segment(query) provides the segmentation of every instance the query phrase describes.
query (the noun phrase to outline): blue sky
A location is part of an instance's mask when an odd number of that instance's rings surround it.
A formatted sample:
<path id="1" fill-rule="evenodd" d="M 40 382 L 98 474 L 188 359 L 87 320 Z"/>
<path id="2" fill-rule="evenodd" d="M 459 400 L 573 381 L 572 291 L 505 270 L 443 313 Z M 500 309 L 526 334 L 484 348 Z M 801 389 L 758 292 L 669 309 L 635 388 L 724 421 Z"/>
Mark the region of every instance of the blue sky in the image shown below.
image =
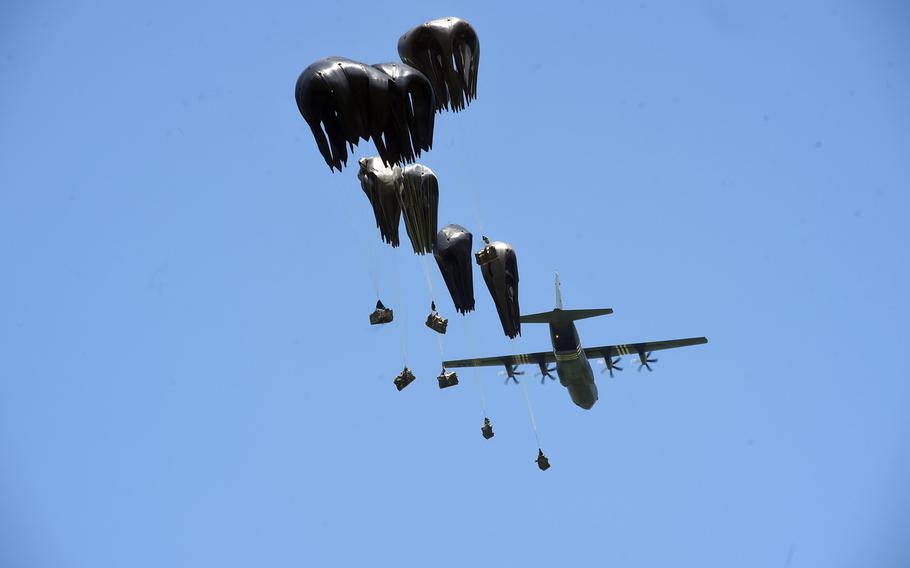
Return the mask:
<path id="1" fill-rule="evenodd" d="M 910 11 L 897 1 L 707 2 L 444 3 L 255 4 L 159 2 L 5 3 L 0 11 L 0 472 L 0 565 L 16 567 L 466 565 L 755 566 L 907 566 L 910 513 L 910 378 L 906 369 L 910 158 Z M 419 257 L 382 246 L 353 167 L 331 175 L 293 101 L 294 81 L 310 62 L 332 54 L 372 63 L 395 60 L 398 35 L 423 20 L 450 15 L 471 20 L 482 40 L 478 99 L 464 113 L 438 115 L 433 151 L 423 157 L 441 181 L 440 219 L 514 244 L 519 256 L 521 305 L 527 313 L 553 307 L 552 273 L 560 271 L 567 307 L 614 307 L 615 315 L 578 324 L 585 345 L 707 335 L 709 345 L 662 353 L 653 373 L 599 376 L 600 402 L 589 412 L 576 408 L 563 388 L 526 375 L 543 446 L 554 466 L 543 474 L 531 463 L 537 450 L 520 387 L 504 386 L 495 370 L 462 372 L 458 388 L 436 389 L 440 346 L 422 322 L 431 299 Z M 546 328 L 526 325 L 519 340 L 506 339 L 477 272 L 477 313 L 456 315 L 434 263 L 428 259 L 432 287 L 451 326 L 442 343 L 446 356 L 494 355 L 548 348 Z M 404 327 L 369 328 L 366 318 L 376 299 L 372 279 Z M 401 331 L 418 381 L 399 394 L 390 382 L 402 365 Z M 497 437 L 481 439 L 481 380 Z M 354 158 L 373 154 L 371 144 L 361 143 Z"/>

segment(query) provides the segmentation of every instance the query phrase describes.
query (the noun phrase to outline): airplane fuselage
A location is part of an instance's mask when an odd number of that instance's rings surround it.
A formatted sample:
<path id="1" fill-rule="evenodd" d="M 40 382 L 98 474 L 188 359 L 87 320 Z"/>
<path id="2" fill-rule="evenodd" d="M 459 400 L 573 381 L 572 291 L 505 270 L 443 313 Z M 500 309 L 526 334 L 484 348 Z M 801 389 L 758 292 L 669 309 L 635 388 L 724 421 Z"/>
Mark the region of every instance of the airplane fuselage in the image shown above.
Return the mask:
<path id="1" fill-rule="evenodd" d="M 504 366 L 509 378 L 517 382 L 515 369 L 518 365 L 535 364 L 539 366 L 544 382 L 547 377 L 553 379 L 548 366 L 555 358 L 557 375 L 561 384 L 567 389 L 572 400 L 576 405 L 586 410 L 592 408 L 598 399 L 598 391 L 588 357 L 602 358 L 612 378 L 614 370 L 622 371 L 616 364 L 623 355 L 638 355 L 639 369 L 646 368 L 651 371 L 650 365 L 658 360 L 650 358 L 651 352 L 707 343 L 707 338 L 701 337 L 591 347 L 587 349 L 582 348 L 574 321 L 610 314 L 614 311 L 610 308 L 578 309 L 563 309 L 558 274 L 556 280 L 556 307 L 551 311 L 522 315 L 519 320 L 523 324 L 548 324 L 551 338 L 552 352 L 540 352 L 467 359 L 443 361 L 443 371 L 447 367 L 469 367 Z"/>
<path id="2" fill-rule="evenodd" d="M 556 361 L 556 371 L 561 384 L 566 387 L 573 402 L 578 406 L 586 410 L 592 408 L 598 398 L 598 392 L 594 379 L 593 371 L 581 345 L 574 323 L 570 321 L 549 324 L 552 345 Z"/>

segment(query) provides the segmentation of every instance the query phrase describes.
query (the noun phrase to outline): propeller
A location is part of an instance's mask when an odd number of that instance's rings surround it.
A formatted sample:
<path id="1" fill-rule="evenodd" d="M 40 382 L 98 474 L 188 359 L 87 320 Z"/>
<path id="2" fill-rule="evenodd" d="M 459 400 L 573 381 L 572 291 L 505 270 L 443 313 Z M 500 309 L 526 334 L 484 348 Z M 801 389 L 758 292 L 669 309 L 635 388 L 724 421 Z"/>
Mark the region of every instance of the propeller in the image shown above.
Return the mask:
<path id="1" fill-rule="evenodd" d="M 538 362 L 540 372 L 534 374 L 541 377 L 541 384 L 545 384 L 545 379 L 548 378 L 555 381 L 555 377 L 550 374 L 556 370 L 556 367 L 550 368 L 547 367 L 546 362 L 540 361 L 542 362 Z"/>
<path id="2" fill-rule="evenodd" d="M 621 357 L 617 357 L 614 359 L 611 357 L 605 357 L 603 361 L 605 368 L 601 370 L 601 373 L 608 371 L 612 379 L 614 377 L 613 372 L 614 369 L 621 371 L 624 369 L 616 364 L 621 361 Z"/>
<path id="3" fill-rule="evenodd" d="M 640 363 L 638 369 L 639 373 L 643 367 L 648 369 L 650 373 L 650 371 L 654 371 L 649 364 L 651 363 L 655 363 L 659 360 L 655 359 L 651 359 L 651 352 L 643 353 L 639 353 Z"/>
<path id="4" fill-rule="evenodd" d="M 504 384 L 508 384 L 509 380 L 513 380 L 518 385 L 518 381 L 515 375 L 523 375 L 525 371 L 516 371 L 517 365 L 513 365 L 505 364 L 505 371 L 500 371 L 499 374 L 501 376 L 506 375 L 507 377 Z"/>

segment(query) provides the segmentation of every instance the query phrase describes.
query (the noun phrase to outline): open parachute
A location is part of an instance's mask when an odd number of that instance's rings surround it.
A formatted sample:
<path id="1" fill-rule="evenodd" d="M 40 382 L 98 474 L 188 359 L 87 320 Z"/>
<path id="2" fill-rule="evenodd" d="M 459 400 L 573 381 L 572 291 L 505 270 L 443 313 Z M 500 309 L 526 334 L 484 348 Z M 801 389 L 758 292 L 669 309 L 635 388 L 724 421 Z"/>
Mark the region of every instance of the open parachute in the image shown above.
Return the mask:
<path id="1" fill-rule="evenodd" d="M 359 160 L 360 169 L 358 175 L 363 190 L 372 205 L 377 226 L 384 241 L 394 247 L 399 246 L 399 227 L 401 215 L 401 206 L 399 200 L 399 183 L 402 170 L 397 166 L 389 167 L 384 165 L 379 157 L 370 157 Z"/>
<path id="2" fill-rule="evenodd" d="M 430 81 L 434 90 L 437 110 L 450 109 L 456 112 L 465 108 L 476 96 L 480 49 L 478 36 L 472 26 L 464 19 L 450 17 L 430 21 L 415 27 L 399 38 L 398 47 L 399 55 L 403 61 L 421 71 Z"/>
<path id="3" fill-rule="evenodd" d="M 326 57 L 311 64 L 300 75 L 296 83 L 295 97 L 299 111 L 309 126 L 322 156 L 332 171 L 346 167 L 349 153 L 362 140 L 372 140 L 383 163 L 388 166 L 410 164 L 432 148 L 435 112 L 447 109 L 462 111 L 476 96 L 479 59 L 479 39 L 469 23 L 459 18 L 442 18 L 419 25 L 402 35 L 398 43 L 398 51 L 402 61 L 370 65 L 342 57 Z"/>
<path id="4" fill-rule="evenodd" d="M 435 102 L 432 89 L 426 77 L 419 71 L 404 64 L 394 63 L 372 66 L 341 57 L 328 57 L 311 64 L 300 75 L 296 85 L 295 96 L 299 111 L 309 126 L 316 140 L 319 150 L 330 169 L 342 169 L 347 163 L 348 153 L 359 141 L 372 139 L 383 162 L 388 165 L 410 163 L 432 147 Z"/>
<path id="5" fill-rule="evenodd" d="M 455 224 L 449 224 L 442 228 L 435 237 L 434 256 L 457 311 L 463 314 L 474 310 L 475 302 L 473 289 L 472 266 L 472 234 L 462 226 Z"/>
<path id="6" fill-rule="evenodd" d="M 518 287 L 519 279 L 517 257 L 514 249 L 510 244 L 498 241 L 490 243 L 484 236 L 485 247 L 474 256 L 480 266 L 484 280 L 496 306 L 505 335 L 513 339 L 521 334 L 520 325 L 520 310 L 518 296 Z"/>
<path id="7" fill-rule="evenodd" d="M 383 164 L 381 158 L 372 157 L 359 160 L 360 168 L 358 175 L 363 191 L 370 201 L 376 222 L 383 240 L 396 248 L 399 244 L 399 221 L 404 216 L 405 228 L 415 253 L 422 255 L 433 251 L 434 239 L 436 234 L 439 193 L 437 178 L 431 169 L 421 164 L 413 164 L 402 169 L 397 166 L 389 167 Z"/>
<path id="8" fill-rule="evenodd" d="M 413 164 L 402 169 L 399 193 L 401 206 L 405 223 L 405 227 L 415 253 L 420 255 L 432 252 L 437 224 L 437 216 L 439 195 L 438 182 L 434 172 L 422 164 Z"/>

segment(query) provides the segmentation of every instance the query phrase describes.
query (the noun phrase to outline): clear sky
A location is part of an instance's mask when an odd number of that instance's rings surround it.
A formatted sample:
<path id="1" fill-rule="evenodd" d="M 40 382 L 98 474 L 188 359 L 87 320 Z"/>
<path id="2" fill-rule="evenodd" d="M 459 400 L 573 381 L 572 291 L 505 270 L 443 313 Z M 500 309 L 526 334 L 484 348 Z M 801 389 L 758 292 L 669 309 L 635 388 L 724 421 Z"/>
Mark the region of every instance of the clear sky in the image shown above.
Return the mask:
<path id="1" fill-rule="evenodd" d="M 3 2 L 0 18 L 0 565 L 13 567 L 490 566 L 894 567 L 910 565 L 910 376 L 907 355 L 910 152 L 910 9 L 899 1 L 631 2 L 324 3 L 163 2 Z M 463 372 L 457 388 L 438 390 L 439 345 L 423 322 L 431 298 L 419 256 L 382 245 L 354 170 L 330 174 L 293 100 L 294 82 L 308 63 L 332 54 L 372 63 L 396 60 L 399 34 L 422 21 L 453 14 L 472 21 L 482 41 L 478 99 L 464 113 L 438 115 L 434 149 L 422 160 L 439 175 L 441 219 L 514 244 L 519 258 L 521 305 L 526 313 L 553 307 L 552 272 L 560 271 L 567 307 L 614 307 L 615 315 L 578 323 L 586 346 L 707 335 L 709 345 L 661 353 L 654 373 L 637 373 L 631 360 L 615 380 L 599 374 L 600 402 L 588 412 L 574 406 L 561 386 L 525 376 L 551 470 L 541 473 L 521 387 L 503 385 L 495 369 Z M 543 350 L 550 345 L 545 327 L 526 325 L 519 340 L 507 340 L 477 271 L 477 313 L 456 315 L 432 258 L 425 260 L 442 314 L 452 318 L 442 344 L 446 357 L 468 357 Z M 376 297 L 373 281 L 403 327 L 366 325 Z M 402 365 L 401 334 L 418 381 L 399 394 L 390 382 Z M 481 439 L 481 380 L 497 437 Z M 361 143 L 353 158 L 374 154 L 371 143 Z"/>

